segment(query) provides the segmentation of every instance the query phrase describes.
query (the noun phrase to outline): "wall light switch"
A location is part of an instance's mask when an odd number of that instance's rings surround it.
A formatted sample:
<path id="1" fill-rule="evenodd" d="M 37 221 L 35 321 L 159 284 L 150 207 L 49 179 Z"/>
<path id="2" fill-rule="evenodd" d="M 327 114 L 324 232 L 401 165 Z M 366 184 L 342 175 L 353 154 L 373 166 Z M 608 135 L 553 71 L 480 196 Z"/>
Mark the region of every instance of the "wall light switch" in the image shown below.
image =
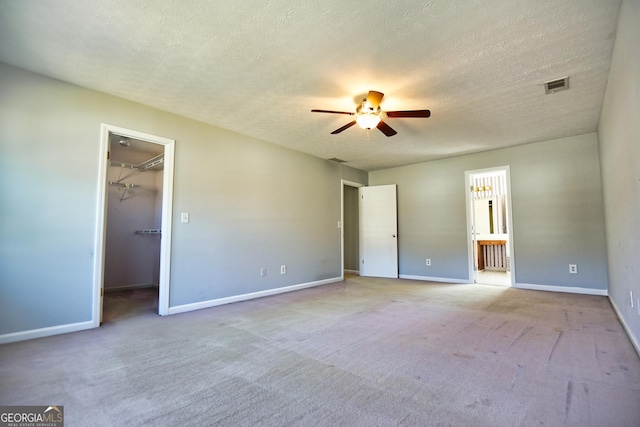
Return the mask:
<path id="1" fill-rule="evenodd" d="M 189 223 L 189 213 L 187 212 L 182 212 L 181 215 L 181 223 Z"/>

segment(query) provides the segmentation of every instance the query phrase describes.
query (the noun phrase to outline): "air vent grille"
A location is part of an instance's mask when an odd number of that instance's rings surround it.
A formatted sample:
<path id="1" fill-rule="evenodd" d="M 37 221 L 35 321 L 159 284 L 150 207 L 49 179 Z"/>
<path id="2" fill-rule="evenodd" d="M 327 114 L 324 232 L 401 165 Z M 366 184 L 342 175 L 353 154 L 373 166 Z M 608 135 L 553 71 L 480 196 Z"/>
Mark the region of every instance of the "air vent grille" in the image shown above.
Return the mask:
<path id="1" fill-rule="evenodd" d="M 554 93 L 558 91 L 565 90 L 569 89 L 569 77 L 564 77 L 564 78 L 548 81 L 544 83 L 545 91 L 546 94 Z"/>

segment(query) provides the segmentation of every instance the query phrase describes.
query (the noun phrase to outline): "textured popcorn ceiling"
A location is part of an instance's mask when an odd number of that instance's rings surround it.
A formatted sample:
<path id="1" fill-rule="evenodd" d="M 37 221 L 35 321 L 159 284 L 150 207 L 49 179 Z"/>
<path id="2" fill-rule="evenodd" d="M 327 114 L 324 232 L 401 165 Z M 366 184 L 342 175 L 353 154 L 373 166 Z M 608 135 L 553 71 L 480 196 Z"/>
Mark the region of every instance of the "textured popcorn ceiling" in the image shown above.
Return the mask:
<path id="1" fill-rule="evenodd" d="M 36 0 L 0 1 L 0 61 L 92 89 L 101 91 L 327 159 L 335 157 L 346 160 L 348 165 L 368 171 L 486 150 L 596 131 L 608 73 L 620 0 L 367 1 L 315 0 L 227 1 Z M 370 89 L 385 92 L 382 110 L 431 109 L 431 119 L 387 119 L 387 123 L 399 132 L 389 139 L 376 129 L 368 132 L 355 126 L 336 136 L 329 133 L 350 121 L 350 116 L 310 113 L 311 108 L 351 111 Z M 543 82 L 569 75 L 571 89 L 545 96 Z"/>

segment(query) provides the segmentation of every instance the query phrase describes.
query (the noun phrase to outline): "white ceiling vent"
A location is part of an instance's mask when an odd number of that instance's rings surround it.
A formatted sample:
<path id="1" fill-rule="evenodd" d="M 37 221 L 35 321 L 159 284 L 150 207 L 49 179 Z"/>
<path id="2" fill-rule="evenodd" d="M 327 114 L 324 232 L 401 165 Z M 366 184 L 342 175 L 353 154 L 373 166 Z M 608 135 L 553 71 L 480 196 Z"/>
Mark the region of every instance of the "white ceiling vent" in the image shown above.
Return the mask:
<path id="1" fill-rule="evenodd" d="M 565 90 L 569 88 L 569 76 L 563 78 L 550 81 L 544 82 L 545 93 L 547 94 L 554 93 L 558 91 Z"/>

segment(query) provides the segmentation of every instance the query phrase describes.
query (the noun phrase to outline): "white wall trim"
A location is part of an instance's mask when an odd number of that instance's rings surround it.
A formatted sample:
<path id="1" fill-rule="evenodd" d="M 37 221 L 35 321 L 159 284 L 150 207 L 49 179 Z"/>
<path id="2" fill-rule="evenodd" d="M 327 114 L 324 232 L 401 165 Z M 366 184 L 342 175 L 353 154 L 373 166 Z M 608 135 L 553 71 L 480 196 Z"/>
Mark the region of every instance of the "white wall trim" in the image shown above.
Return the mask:
<path id="1" fill-rule="evenodd" d="M 96 212 L 96 220 L 94 242 L 93 278 L 92 313 L 92 323 L 93 327 L 99 327 L 102 315 L 102 296 L 101 289 L 103 286 L 105 251 L 106 217 L 107 189 L 106 191 L 107 169 L 108 163 L 107 154 L 109 151 L 109 130 L 106 124 L 102 124 L 101 129 L 100 148 L 99 152 L 97 189 Z"/>
<path id="2" fill-rule="evenodd" d="M 112 287 L 108 287 L 104 288 L 104 292 L 114 292 L 128 290 L 142 289 L 146 289 L 153 288 L 157 289 L 160 287 L 156 284 L 150 283 L 148 284 L 137 284 L 127 285 Z"/>
<path id="3" fill-rule="evenodd" d="M 628 326 L 615 303 L 613 299 L 609 295 L 608 298 L 616 314 L 632 344 L 639 356 L 640 356 L 640 344 L 631 332 L 631 330 Z"/>
<path id="4" fill-rule="evenodd" d="M 94 324 L 93 321 L 87 321 L 76 323 L 42 328 L 0 335 L 0 344 L 4 344 L 14 342 L 27 340 L 62 334 L 94 328 Z"/>
<path id="5" fill-rule="evenodd" d="M 534 290 L 556 292 L 572 293 L 589 295 L 608 296 L 607 290 L 576 287 L 555 286 L 519 283 L 516 283 L 514 287 L 520 289 Z M 464 279 L 457 279 L 438 277 L 407 275 L 400 274 L 398 278 L 405 279 L 427 281 L 440 282 L 456 284 L 472 284 L 471 281 Z"/>
<path id="6" fill-rule="evenodd" d="M 366 184 L 358 182 L 342 179 L 341 178 L 341 182 L 343 186 L 345 185 L 353 187 L 358 188 L 366 186 Z"/>
<path id="7" fill-rule="evenodd" d="M 544 285 L 521 283 L 516 283 L 514 287 L 520 289 L 537 290 L 555 292 L 572 293 L 589 295 L 608 296 L 608 290 L 577 287 L 559 286 L 548 285 Z"/>
<path id="8" fill-rule="evenodd" d="M 169 307 L 168 314 L 171 315 L 202 309 L 243 301 L 290 292 L 312 287 L 339 282 L 343 280 L 342 276 L 333 278 L 317 281 L 267 290 L 244 294 L 221 298 L 194 303 L 181 305 L 172 307 Z"/>
<path id="9" fill-rule="evenodd" d="M 344 185 L 356 188 L 364 187 L 365 184 L 347 180 L 341 178 L 340 197 L 341 204 L 340 217 L 340 231 L 341 267 L 341 277 L 344 281 L 344 272 L 345 274 L 344 265 Z"/>
<path id="10" fill-rule="evenodd" d="M 427 281 L 440 282 L 454 284 L 471 284 L 470 280 L 464 279 L 457 279 L 438 277 L 425 276 L 411 275 L 400 274 L 398 278 L 405 279 Z"/>

